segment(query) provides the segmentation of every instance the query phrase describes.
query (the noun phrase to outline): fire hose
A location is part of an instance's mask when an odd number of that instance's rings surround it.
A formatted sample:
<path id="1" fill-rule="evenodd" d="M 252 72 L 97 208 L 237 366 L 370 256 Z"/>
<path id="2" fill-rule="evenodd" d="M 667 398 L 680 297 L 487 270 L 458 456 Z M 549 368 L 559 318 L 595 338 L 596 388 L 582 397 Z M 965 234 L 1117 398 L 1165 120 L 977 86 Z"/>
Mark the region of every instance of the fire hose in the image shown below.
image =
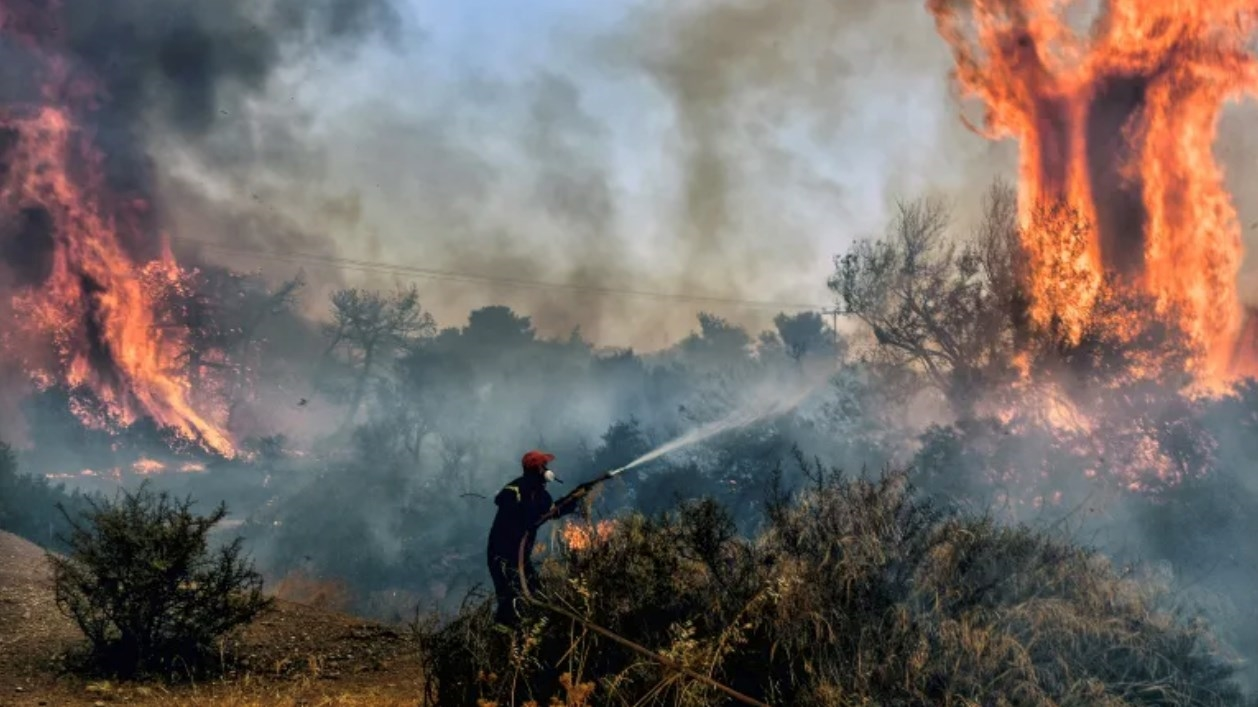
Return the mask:
<path id="1" fill-rule="evenodd" d="M 663 666 L 720 691 L 739 703 L 756 707 L 769 707 L 769 705 L 744 694 L 708 676 L 697 672 L 665 656 L 596 624 L 562 607 L 554 605 L 534 596 L 529 588 L 525 568 L 529 533 L 520 542 L 517 560 L 517 572 L 524 599 L 529 603 L 565 617 Z M 533 526 L 534 531 L 556 515 L 556 509 L 568 503 L 574 503 L 582 498 L 594 487 L 614 477 L 621 472 L 623 468 L 605 474 L 591 481 L 583 483 L 561 499 L 550 512 L 545 515 Z"/>

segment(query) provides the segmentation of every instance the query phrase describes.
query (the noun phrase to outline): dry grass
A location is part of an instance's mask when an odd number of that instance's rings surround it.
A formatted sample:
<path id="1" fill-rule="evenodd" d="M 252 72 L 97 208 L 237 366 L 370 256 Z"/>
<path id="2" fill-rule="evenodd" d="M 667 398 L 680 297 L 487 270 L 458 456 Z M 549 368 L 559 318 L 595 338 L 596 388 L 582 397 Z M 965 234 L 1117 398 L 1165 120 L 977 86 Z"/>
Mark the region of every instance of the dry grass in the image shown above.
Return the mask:
<path id="1" fill-rule="evenodd" d="M 604 544 L 548 560 L 542 567 L 545 599 L 760 700 L 778 705 L 966 705 L 1235 706 L 1243 701 L 1205 626 L 1162 613 L 1157 595 L 1090 552 L 1030 531 L 937 512 L 916 497 L 900 473 L 874 481 L 849 481 L 814 473 L 815 486 L 797 497 L 770 502 L 765 527 L 753 541 L 737 537 L 729 518 L 713 503 L 697 503 L 663 518 L 626 517 Z M 470 605 L 450 624 L 420 632 L 428 652 L 429 701 L 434 704 L 573 704 L 572 685 L 582 686 L 579 699 L 602 705 L 700 705 L 728 703 L 717 690 L 672 672 L 560 616 L 534 611 L 520 636 L 510 638 L 492 631 L 487 603 Z"/>
<path id="2" fill-rule="evenodd" d="M 360 707 L 415 707 L 419 687 L 414 680 L 391 683 L 374 684 L 370 682 L 352 681 L 346 684 L 328 683 L 317 678 L 305 677 L 280 684 L 268 677 L 247 676 L 230 682 L 224 682 L 179 686 L 113 684 L 102 682 L 91 683 L 76 697 L 63 693 L 55 704 L 90 704 L 168 705 L 172 707 L 305 707 L 331 706 Z M 69 697 L 74 702 L 62 702 Z"/>
<path id="3" fill-rule="evenodd" d="M 392 682 L 348 681 L 344 683 L 331 683 L 314 678 L 305 678 L 279 683 L 266 676 L 240 678 L 229 682 L 212 682 L 200 685 L 121 684 L 99 681 L 79 685 L 63 684 L 54 689 L 46 688 L 12 693 L 0 698 L 0 706 L 53 705 L 82 706 L 126 704 L 148 707 L 313 707 L 320 706 L 371 707 L 415 707 L 419 691 L 418 681 L 414 679 Z"/>

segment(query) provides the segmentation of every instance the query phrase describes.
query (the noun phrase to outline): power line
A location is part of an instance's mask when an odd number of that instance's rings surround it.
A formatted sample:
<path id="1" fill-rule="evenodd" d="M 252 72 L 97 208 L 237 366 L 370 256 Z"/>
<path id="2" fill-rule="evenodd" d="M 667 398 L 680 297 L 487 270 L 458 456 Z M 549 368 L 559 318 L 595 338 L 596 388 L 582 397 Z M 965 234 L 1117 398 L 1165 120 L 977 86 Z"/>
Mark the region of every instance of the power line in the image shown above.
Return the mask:
<path id="1" fill-rule="evenodd" d="M 283 253 L 223 244 L 181 237 L 171 237 L 172 241 L 196 245 L 208 249 L 294 263 L 310 262 L 332 266 L 340 269 L 381 274 L 407 275 L 415 278 L 462 282 L 476 282 L 510 286 L 525 289 L 551 289 L 607 295 L 630 296 L 676 301 L 704 302 L 755 308 L 785 310 L 829 310 L 825 305 L 731 298 L 684 293 L 673 293 L 529 280 L 437 269 L 295 252 Z"/>

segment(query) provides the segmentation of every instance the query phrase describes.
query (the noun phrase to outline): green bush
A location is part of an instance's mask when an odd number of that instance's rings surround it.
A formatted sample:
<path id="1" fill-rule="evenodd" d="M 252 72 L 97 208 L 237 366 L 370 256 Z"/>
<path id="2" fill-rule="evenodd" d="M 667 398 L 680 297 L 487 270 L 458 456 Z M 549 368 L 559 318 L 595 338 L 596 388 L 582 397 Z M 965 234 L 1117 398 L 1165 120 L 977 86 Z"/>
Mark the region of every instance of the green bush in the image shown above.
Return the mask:
<path id="1" fill-rule="evenodd" d="M 271 604 L 262 594 L 262 578 L 243 557 L 240 539 L 211 551 L 207 538 L 211 530 L 228 512 L 223 504 L 204 517 L 192 512 L 192 499 L 174 500 L 166 492 L 154 493 L 145 482 L 135 492 L 121 491 L 114 501 L 89 501 L 89 508 L 76 518 L 64 513 L 72 529 L 64 541 L 69 550 L 65 556 L 49 554 L 58 608 L 77 623 L 89 640 L 94 666 L 127 677 L 142 673 L 182 673 L 203 668 L 217 638 L 250 621 Z"/>
<path id="2" fill-rule="evenodd" d="M 1152 591 L 1113 569 L 1097 554 L 1029 530 L 938 511 L 915 494 L 903 474 L 891 473 L 875 481 L 851 480 L 810 470 L 810 488 L 794 496 L 772 493 L 762 531 L 752 540 L 736 536 L 729 516 L 711 502 L 691 503 L 661 517 L 626 516 L 607 540 L 579 553 L 563 549 L 542 564 L 541 595 L 550 602 L 759 700 L 778 705 L 1237 705 L 1243 698 L 1232 680 L 1232 665 L 1219 655 L 1205 626 L 1161 612 Z M 479 602 L 442 627 L 422 632 L 432 685 L 428 699 L 437 704 L 466 704 L 481 699 L 506 705 L 555 697 L 568 703 L 671 705 L 728 704 L 728 698 L 709 686 L 664 668 L 554 612 L 535 607 L 518 636 L 495 635 L 488 604 Z"/>

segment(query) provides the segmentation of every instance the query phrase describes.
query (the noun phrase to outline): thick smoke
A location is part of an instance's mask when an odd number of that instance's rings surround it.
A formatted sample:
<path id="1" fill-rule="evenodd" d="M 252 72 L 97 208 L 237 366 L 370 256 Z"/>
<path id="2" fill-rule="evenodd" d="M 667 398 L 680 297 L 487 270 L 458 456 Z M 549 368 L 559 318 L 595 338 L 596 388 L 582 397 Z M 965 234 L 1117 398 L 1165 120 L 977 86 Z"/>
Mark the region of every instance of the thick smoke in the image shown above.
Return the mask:
<path id="1" fill-rule="evenodd" d="M 1255 253 L 1258 248 L 1258 174 L 1255 169 L 1258 141 L 1252 128 L 1258 115 L 1258 106 L 1251 101 L 1235 105 L 1223 113 L 1215 152 L 1224 171 L 1226 185 L 1235 202 L 1243 231 L 1242 237 L 1246 247 L 1246 252 L 1238 282 L 1239 294 L 1246 303 L 1252 305 L 1258 303 L 1258 258 Z"/>
<path id="2" fill-rule="evenodd" d="M 438 41 L 351 70 L 322 88 L 318 96 L 354 95 L 354 100 L 328 101 L 314 130 L 330 154 L 318 178 L 361 196 L 362 221 L 336 235 L 341 255 L 483 276 L 475 279 L 420 278 L 422 297 L 443 324 L 457 324 L 471 308 L 503 302 L 534 315 L 540 331 L 561 336 L 576 327 L 600 344 L 661 348 L 691 330 L 696 310 L 708 309 L 753 328 L 764 327 L 778 308 L 636 296 L 623 291 L 695 293 L 723 300 L 777 301 L 824 307 L 831 299 L 824 286 L 832 255 L 856 237 L 881 230 L 886 207 L 894 198 L 930 188 L 957 193 L 995 172 L 994 147 L 965 131 L 946 90 L 947 53 L 918 2 L 753 2 L 634 4 L 611 25 L 589 20 L 544 25 L 545 49 L 497 65 L 473 52 L 451 68 L 439 64 Z M 380 282 L 381 273 L 346 274 L 350 280 Z M 557 283 L 564 287 L 534 287 L 520 281 Z"/>
<path id="3" fill-rule="evenodd" d="M 151 130 L 170 130 L 185 140 L 200 141 L 244 112 L 245 100 L 265 91 L 274 72 L 285 63 L 300 60 L 314 52 L 351 46 L 390 27 L 393 11 L 387 0 L 281 0 L 264 4 L 239 0 L 205 3 L 189 0 L 70 0 L 63 5 L 65 47 L 81 64 L 79 68 L 102 82 L 106 97 L 102 110 L 93 112 L 116 178 L 125 179 L 142 175 Z M 217 152 L 214 158 L 228 161 L 239 156 L 228 152 Z"/>
<path id="4" fill-rule="evenodd" d="M 4 67 L 0 72 L 0 101 L 11 107 L 39 101 L 51 86 L 78 111 L 77 117 L 103 155 L 107 184 L 119 197 L 144 199 L 151 205 L 126 243 L 138 259 L 154 257 L 159 229 L 171 226 L 171 211 L 209 199 L 205 191 L 163 181 L 170 166 L 157 152 L 162 145 L 175 144 L 210 168 L 217 178 L 240 183 L 245 171 L 264 149 L 272 170 L 303 155 L 302 138 L 273 120 L 264 147 L 256 137 L 261 124 L 251 105 L 271 90 L 275 74 L 287 66 L 327 55 L 345 55 L 369 39 L 386 35 L 396 24 L 390 0 L 277 0 L 263 4 L 238 0 L 208 3 L 191 0 L 67 0 L 61 3 L 17 0 L 5 2 Z M 204 230 L 229 231 L 252 204 L 218 204 L 212 210 L 228 217 Z M 280 244 L 314 243 L 310 238 L 294 238 L 292 225 L 271 228 Z M 57 77 L 52 71 L 66 71 L 69 76 Z"/>

